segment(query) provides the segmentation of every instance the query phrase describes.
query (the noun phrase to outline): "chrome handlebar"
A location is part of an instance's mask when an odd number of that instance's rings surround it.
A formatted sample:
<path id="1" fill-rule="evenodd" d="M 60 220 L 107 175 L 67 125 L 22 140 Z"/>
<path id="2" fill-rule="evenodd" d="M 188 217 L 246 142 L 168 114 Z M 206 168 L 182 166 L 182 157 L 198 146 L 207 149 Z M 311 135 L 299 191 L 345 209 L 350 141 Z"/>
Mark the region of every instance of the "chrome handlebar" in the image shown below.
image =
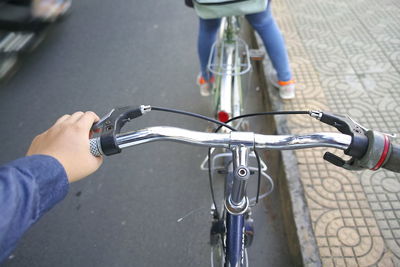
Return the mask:
<path id="1" fill-rule="evenodd" d="M 116 135 L 116 143 L 120 149 L 141 144 L 157 141 L 172 141 L 202 146 L 210 147 L 229 148 L 240 145 L 252 148 L 256 148 L 272 150 L 289 150 L 318 147 L 329 147 L 345 150 L 351 145 L 352 137 L 348 135 L 336 133 L 316 133 L 305 135 L 265 135 L 248 132 L 214 133 L 209 133 L 194 131 L 174 127 L 158 126 Z M 95 156 L 100 156 L 104 154 L 101 148 L 100 137 L 90 139 L 90 147 L 91 153 Z"/>

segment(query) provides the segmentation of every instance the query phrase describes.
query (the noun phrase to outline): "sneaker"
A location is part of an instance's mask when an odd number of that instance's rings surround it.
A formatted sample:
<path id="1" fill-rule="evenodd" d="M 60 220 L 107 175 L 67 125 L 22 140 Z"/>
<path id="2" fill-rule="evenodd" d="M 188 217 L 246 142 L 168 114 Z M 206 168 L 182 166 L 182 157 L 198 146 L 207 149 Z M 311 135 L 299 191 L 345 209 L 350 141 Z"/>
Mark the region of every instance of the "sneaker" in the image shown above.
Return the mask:
<path id="1" fill-rule="evenodd" d="M 279 89 L 279 94 L 281 98 L 286 100 L 295 98 L 295 82 L 294 80 L 290 80 L 288 81 L 278 81 Z"/>
<path id="2" fill-rule="evenodd" d="M 201 75 L 201 72 L 197 77 L 197 82 L 196 82 L 200 89 L 200 94 L 203 96 L 209 96 L 211 89 L 210 91 L 211 86 L 210 85 L 215 82 L 213 81 L 215 80 L 214 77 L 210 77 L 212 78 L 208 81 Z"/>
<path id="3" fill-rule="evenodd" d="M 275 70 L 272 70 L 268 75 L 268 77 L 273 86 L 274 86 L 279 89 L 279 94 L 281 98 L 286 100 L 295 98 L 295 81 L 292 79 L 288 81 L 279 81 L 277 77 L 277 74 Z"/>

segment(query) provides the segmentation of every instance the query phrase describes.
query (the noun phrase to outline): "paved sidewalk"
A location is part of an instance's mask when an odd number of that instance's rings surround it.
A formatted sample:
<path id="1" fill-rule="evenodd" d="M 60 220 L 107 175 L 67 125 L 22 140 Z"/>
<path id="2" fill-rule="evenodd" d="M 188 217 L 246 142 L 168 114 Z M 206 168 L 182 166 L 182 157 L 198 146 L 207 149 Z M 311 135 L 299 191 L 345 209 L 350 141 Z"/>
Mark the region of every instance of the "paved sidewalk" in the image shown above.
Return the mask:
<path id="1" fill-rule="evenodd" d="M 324 110 L 342 114 L 348 114 L 366 127 L 389 133 L 400 133 L 400 0 L 383 0 L 379 1 L 367 0 L 283 0 L 272 2 L 275 16 L 284 34 L 287 43 L 292 66 L 298 83 L 296 99 L 273 107 L 291 110 Z M 321 158 L 327 149 L 296 151 L 297 164 L 311 220 L 311 226 L 314 233 L 322 266 L 400 266 L 400 175 L 382 170 L 375 172 L 370 171 L 354 172 L 345 171 L 326 162 Z M 333 128 L 300 116 L 291 116 L 287 122 L 290 133 L 303 133 L 321 131 L 332 131 Z M 303 260 L 306 265 L 314 265 L 315 261 Z M 400 144 L 400 137 L 394 141 Z M 296 216 L 305 216 L 301 213 Z"/>

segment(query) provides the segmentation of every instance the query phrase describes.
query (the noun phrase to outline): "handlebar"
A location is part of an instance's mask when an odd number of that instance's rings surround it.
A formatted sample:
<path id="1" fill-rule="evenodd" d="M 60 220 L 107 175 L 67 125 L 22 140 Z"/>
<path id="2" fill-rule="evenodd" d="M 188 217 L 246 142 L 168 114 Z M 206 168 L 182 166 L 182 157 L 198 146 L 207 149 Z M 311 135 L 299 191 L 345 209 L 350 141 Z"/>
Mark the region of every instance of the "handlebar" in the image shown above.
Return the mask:
<path id="1" fill-rule="evenodd" d="M 96 156 L 117 154 L 124 148 L 154 141 L 172 141 L 209 147 L 232 149 L 236 147 L 246 147 L 251 149 L 290 150 L 319 147 L 330 147 L 340 149 L 351 158 L 346 160 L 329 152 L 325 152 L 324 159 L 337 166 L 350 170 L 357 170 L 366 169 L 377 170 L 382 167 L 395 172 L 400 172 L 400 145 L 391 144 L 390 135 L 366 129 L 349 117 L 318 111 L 300 112 L 306 114 L 324 123 L 336 128 L 341 133 L 316 133 L 305 135 L 265 135 L 248 132 L 239 132 L 228 125 L 223 123 L 217 122 L 233 131 L 229 133 L 209 133 L 193 131 L 179 128 L 163 126 L 152 127 L 121 134 L 120 131 L 126 122 L 137 118 L 153 110 L 158 110 L 189 115 L 216 122 L 216 121 L 197 114 L 163 108 L 140 105 L 115 108 L 91 128 L 95 131 L 101 129 L 101 136 L 90 140 L 91 153 Z"/>
<path id="2" fill-rule="evenodd" d="M 392 150 L 387 161 L 382 167 L 386 169 L 395 172 L 400 172 L 400 145 L 394 144 L 392 146 Z"/>
<path id="3" fill-rule="evenodd" d="M 193 145 L 197 145 L 209 147 L 226 148 L 230 148 L 233 146 L 246 146 L 252 148 L 256 148 L 274 150 L 290 150 L 306 148 L 321 147 L 331 147 L 346 150 L 351 143 L 351 136 L 337 133 L 316 133 L 308 135 L 267 135 L 257 134 L 250 132 L 211 133 L 201 132 L 172 127 L 158 126 L 116 135 L 116 143 L 119 149 L 123 149 L 132 146 L 157 141 L 174 141 Z M 101 146 L 100 137 L 90 140 L 92 155 L 99 156 L 104 154 Z"/>

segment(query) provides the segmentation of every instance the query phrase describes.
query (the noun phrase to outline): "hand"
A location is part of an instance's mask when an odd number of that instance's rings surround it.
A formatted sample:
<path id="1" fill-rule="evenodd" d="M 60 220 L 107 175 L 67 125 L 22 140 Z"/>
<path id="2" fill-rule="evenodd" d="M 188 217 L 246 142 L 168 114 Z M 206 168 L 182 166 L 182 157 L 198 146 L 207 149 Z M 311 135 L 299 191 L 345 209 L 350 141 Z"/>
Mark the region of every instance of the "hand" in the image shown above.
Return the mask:
<path id="1" fill-rule="evenodd" d="M 26 155 L 42 154 L 51 156 L 57 159 L 64 167 L 68 177 L 69 182 L 73 182 L 81 179 L 96 171 L 101 165 L 103 160 L 102 157 L 95 157 L 90 152 L 90 148 L 89 139 L 92 134 L 90 130 L 92 125 L 100 119 L 95 113 L 90 111 L 86 112 L 77 112 L 71 115 L 65 115 L 59 118 L 53 126 L 43 133 L 35 137 Z"/>

